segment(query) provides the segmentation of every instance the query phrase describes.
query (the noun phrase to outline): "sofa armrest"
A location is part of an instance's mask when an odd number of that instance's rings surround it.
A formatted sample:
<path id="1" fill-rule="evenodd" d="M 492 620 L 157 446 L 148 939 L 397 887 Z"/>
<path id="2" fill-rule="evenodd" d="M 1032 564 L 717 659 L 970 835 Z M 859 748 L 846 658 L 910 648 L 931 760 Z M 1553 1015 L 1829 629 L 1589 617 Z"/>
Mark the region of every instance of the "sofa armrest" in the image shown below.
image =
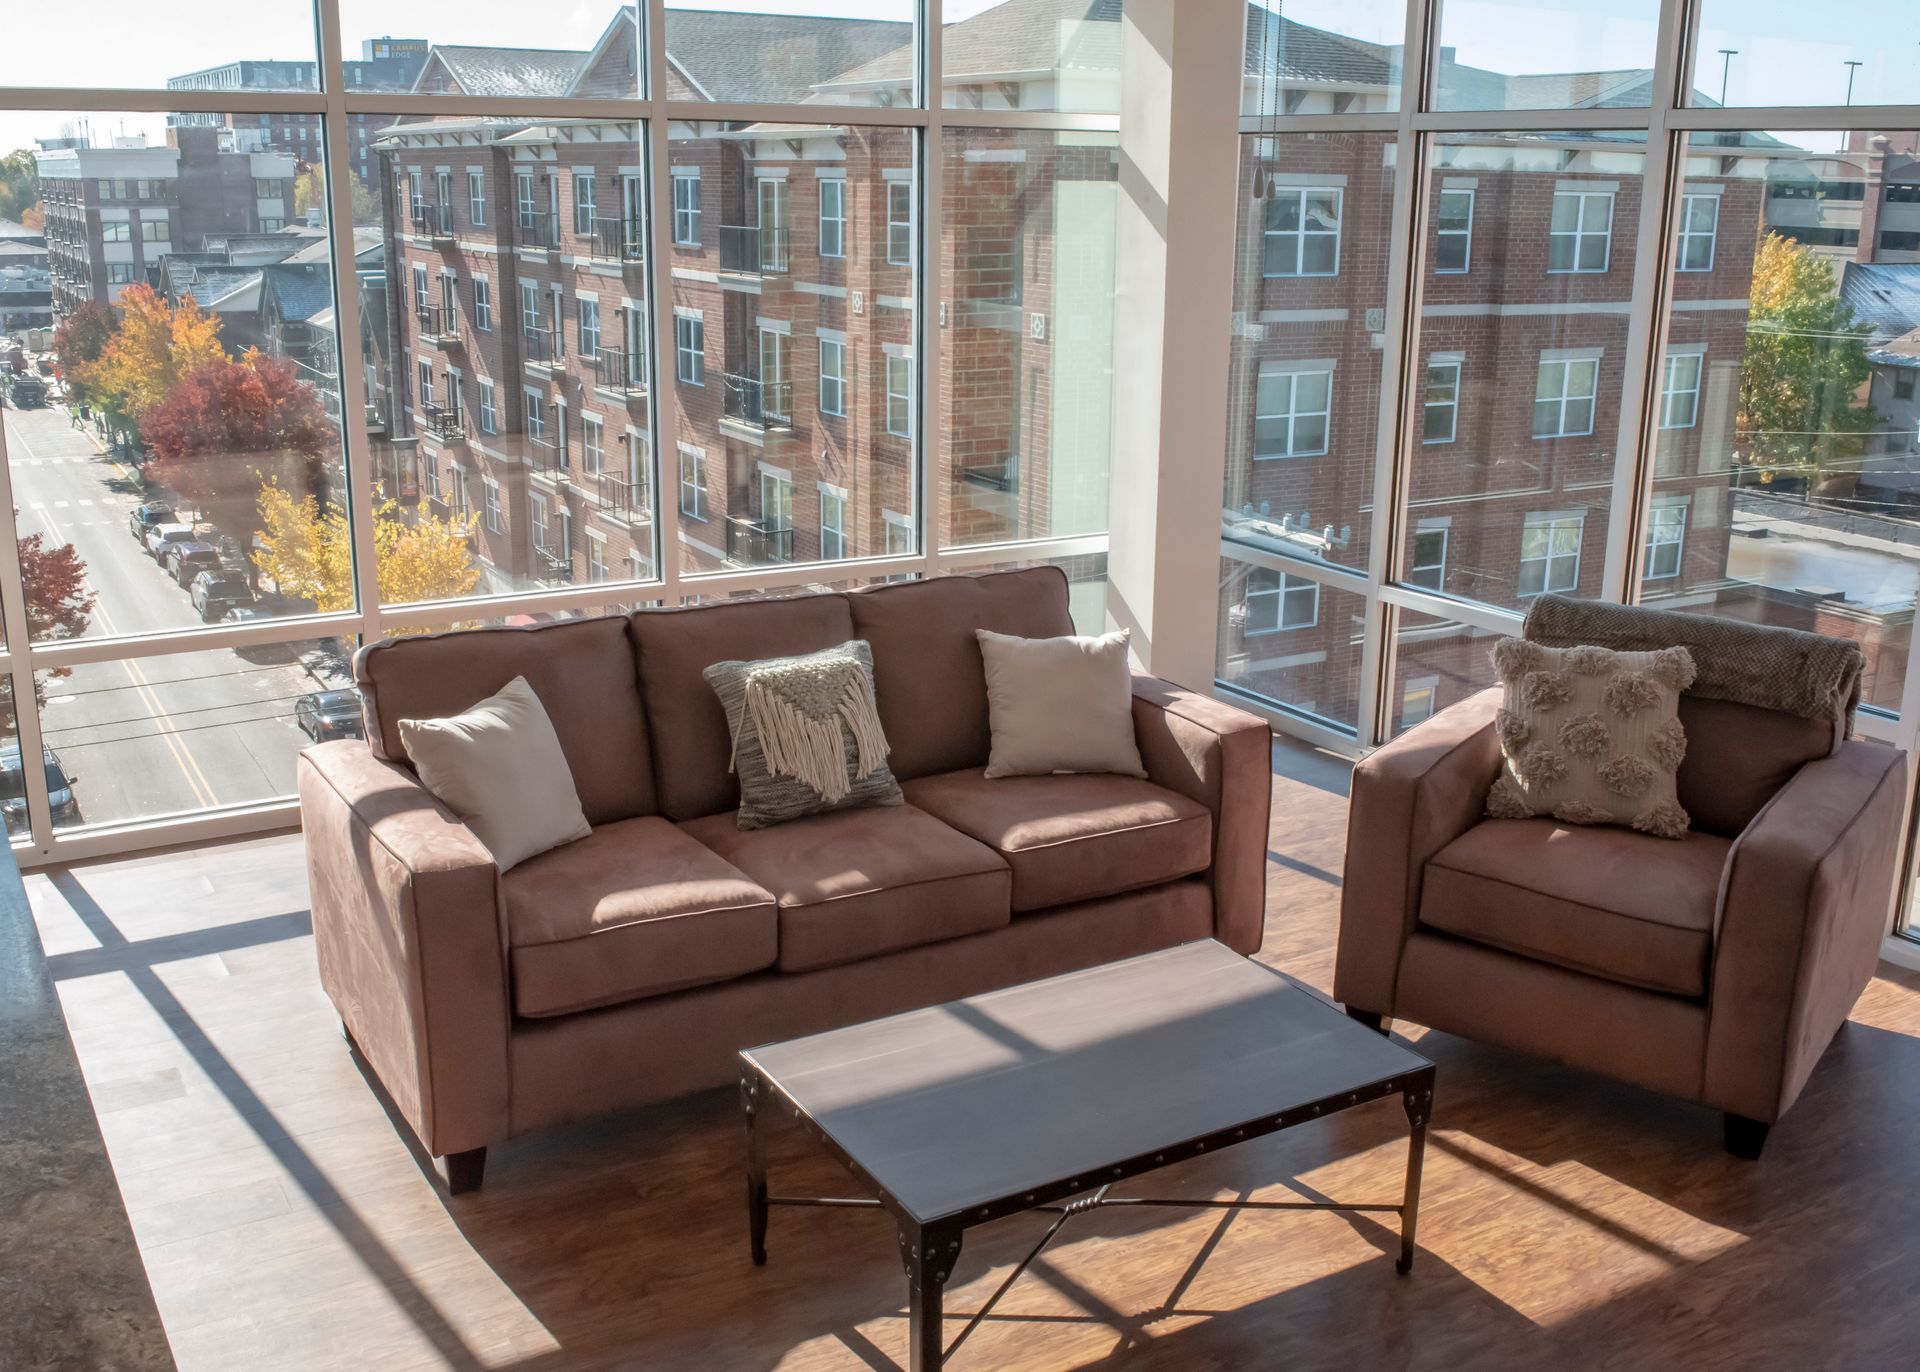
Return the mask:
<path id="1" fill-rule="evenodd" d="M 1352 1008 L 1391 1015 L 1402 947 L 1416 925 L 1421 884 L 1427 861 L 1483 817 L 1487 793 L 1499 772 L 1501 753 L 1494 726 L 1503 691 L 1493 687 L 1438 713 L 1367 756 L 1353 770 L 1334 988 L 1334 997 Z"/>
<path id="2" fill-rule="evenodd" d="M 1717 916 L 1703 1098 L 1722 1110 L 1770 1123 L 1786 1111 L 1873 974 L 1886 928 L 1899 852 L 1906 785 L 1906 754 L 1881 744 L 1853 740 L 1828 757 L 1807 763 L 1779 790 L 1736 841 L 1729 858 Z"/>
<path id="3" fill-rule="evenodd" d="M 480 841 L 405 768 L 376 759 L 363 741 L 336 741 L 307 749 L 299 756 L 298 785 L 320 979 L 355 1042 L 428 1152 L 437 1156 L 474 1149 L 505 1136 L 508 1127 L 510 1014 L 498 871 Z"/>
<path id="4" fill-rule="evenodd" d="M 1264 935 L 1266 859 L 1272 780 L 1272 732 L 1269 723 L 1254 714 L 1156 677 L 1134 676 L 1132 710 L 1137 742 L 1150 780 L 1207 806 L 1212 817 L 1213 861 L 1209 873 L 1214 899 L 1215 937 L 1240 953 L 1251 954 L 1259 948 Z"/>

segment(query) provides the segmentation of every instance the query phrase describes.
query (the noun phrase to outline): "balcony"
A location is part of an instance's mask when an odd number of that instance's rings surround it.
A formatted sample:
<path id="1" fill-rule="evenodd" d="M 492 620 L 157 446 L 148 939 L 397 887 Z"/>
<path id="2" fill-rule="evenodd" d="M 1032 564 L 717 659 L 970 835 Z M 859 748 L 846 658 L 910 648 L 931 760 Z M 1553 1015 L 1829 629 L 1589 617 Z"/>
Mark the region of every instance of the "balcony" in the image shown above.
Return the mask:
<path id="1" fill-rule="evenodd" d="M 546 327 L 522 328 L 522 341 L 524 360 L 527 365 L 549 371 L 564 371 L 566 366 L 565 335 Z"/>
<path id="2" fill-rule="evenodd" d="M 642 226 L 638 219 L 617 216 L 592 218 L 591 225 L 590 257 L 595 261 L 617 262 L 629 266 L 638 267 L 644 262 L 645 248 Z"/>
<path id="3" fill-rule="evenodd" d="M 649 514 L 645 482 L 636 482 L 625 476 L 604 472 L 594 477 L 594 492 L 600 506 L 607 513 L 630 522 L 644 521 Z"/>
<path id="4" fill-rule="evenodd" d="M 643 354 L 619 349 L 602 347 L 597 351 L 594 361 L 598 376 L 596 384 L 599 389 L 624 394 L 630 397 L 644 395 L 646 390 L 645 359 Z"/>
<path id="5" fill-rule="evenodd" d="M 463 346 L 459 331 L 459 317 L 457 307 L 450 305 L 416 305 L 415 313 L 420 341 L 425 345 L 448 349 Z"/>
<path id="6" fill-rule="evenodd" d="M 765 383 L 757 377 L 724 372 L 723 418 L 761 433 L 791 430 L 791 382 Z"/>
<path id="7" fill-rule="evenodd" d="M 742 565 L 755 566 L 791 562 L 793 558 L 793 529 L 732 516 L 727 519 L 727 554 L 729 561 Z"/>
<path id="8" fill-rule="evenodd" d="M 463 443 L 468 435 L 462 414 L 457 410 L 430 404 L 422 406 L 425 431 L 444 443 Z"/>
<path id="9" fill-rule="evenodd" d="M 790 268 L 790 236 L 787 226 L 724 226 L 720 228 L 720 266 L 723 271 L 754 275 L 785 274 Z"/>
<path id="10" fill-rule="evenodd" d="M 450 245 L 454 239 L 452 206 L 445 204 L 421 200 L 412 202 L 410 209 L 410 218 L 414 233 Z"/>
<path id="11" fill-rule="evenodd" d="M 528 435 L 526 447 L 529 463 L 535 475 L 543 476 L 557 480 L 565 480 L 568 476 L 566 451 L 554 441 L 539 433 Z"/>
<path id="12" fill-rule="evenodd" d="M 320 400 L 324 412 L 329 421 L 337 425 L 342 422 L 343 411 L 340 397 L 339 378 L 333 374 L 296 360 L 292 363 L 296 380 L 312 389 Z"/>
<path id="13" fill-rule="evenodd" d="M 559 248 L 559 225 L 549 212 L 521 208 L 517 211 L 515 243 L 524 250 L 544 252 Z"/>

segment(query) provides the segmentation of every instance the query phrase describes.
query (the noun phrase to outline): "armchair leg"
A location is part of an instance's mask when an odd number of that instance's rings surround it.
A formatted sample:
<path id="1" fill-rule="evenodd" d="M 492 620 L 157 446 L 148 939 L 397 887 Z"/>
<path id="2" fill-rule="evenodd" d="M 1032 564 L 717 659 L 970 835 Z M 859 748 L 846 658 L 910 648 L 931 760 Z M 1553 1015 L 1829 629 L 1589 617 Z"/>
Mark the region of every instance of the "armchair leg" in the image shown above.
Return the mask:
<path id="1" fill-rule="evenodd" d="M 1348 1005 L 1344 1010 L 1348 1017 L 1358 1023 L 1383 1035 L 1390 1034 L 1392 1021 L 1381 1013 L 1362 1010 Z"/>
<path id="2" fill-rule="evenodd" d="M 478 1190 L 482 1184 L 487 1152 L 485 1146 L 477 1149 L 449 1154 L 436 1160 L 436 1167 L 442 1175 L 450 1195 L 459 1195 Z"/>
<path id="3" fill-rule="evenodd" d="M 1746 1117 L 1729 1113 L 1724 1116 L 1724 1137 L 1726 1150 L 1735 1156 L 1749 1161 L 1756 1160 L 1761 1156 L 1771 1125 Z"/>

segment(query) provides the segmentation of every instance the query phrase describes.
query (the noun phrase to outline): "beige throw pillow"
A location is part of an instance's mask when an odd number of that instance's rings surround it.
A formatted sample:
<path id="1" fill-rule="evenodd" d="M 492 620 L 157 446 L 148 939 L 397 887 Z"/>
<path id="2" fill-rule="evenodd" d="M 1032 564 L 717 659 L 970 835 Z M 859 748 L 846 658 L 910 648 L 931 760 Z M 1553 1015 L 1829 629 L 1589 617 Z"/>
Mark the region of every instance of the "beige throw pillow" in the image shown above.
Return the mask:
<path id="1" fill-rule="evenodd" d="M 492 855 L 502 874 L 528 858 L 590 834 L 567 762 L 547 712 L 526 679 L 519 676 L 494 695 L 457 716 L 438 719 L 401 719 L 398 728 L 403 748 L 427 788 L 467 824 Z"/>
<path id="2" fill-rule="evenodd" d="M 1675 777 L 1687 744 L 1677 713 L 1678 697 L 1694 680 L 1694 662 L 1685 647 L 1649 652 L 1621 652 L 1590 646 L 1555 649 L 1515 637 L 1496 644 L 1492 659 L 1506 695 L 1495 722 L 1505 762 L 1487 800 L 1487 814 L 1494 818 L 1522 818 L 1543 815 L 1578 824 L 1618 824 L 1665 838 L 1683 838 L 1691 821 L 1677 801 Z"/>
<path id="3" fill-rule="evenodd" d="M 1124 630 L 1096 637 L 1022 638 L 976 629 L 984 662 L 992 740 L 986 778 L 1059 773 L 1117 773 L 1139 777 L 1146 776 L 1135 738 L 1132 714 L 1132 676 L 1128 658 L 1129 633 Z"/>

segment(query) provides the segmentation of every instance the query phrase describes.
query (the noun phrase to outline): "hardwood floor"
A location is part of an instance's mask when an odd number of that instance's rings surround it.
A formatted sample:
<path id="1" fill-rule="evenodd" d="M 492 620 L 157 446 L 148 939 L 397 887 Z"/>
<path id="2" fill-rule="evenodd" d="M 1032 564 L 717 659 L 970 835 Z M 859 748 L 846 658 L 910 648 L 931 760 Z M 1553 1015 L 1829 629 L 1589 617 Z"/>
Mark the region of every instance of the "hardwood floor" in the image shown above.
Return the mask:
<path id="1" fill-rule="evenodd" d="M 427 1179 L 355 1066 L 315 978 L 297 835 L 30 875 L 28 883 L 74 1037 L 177 1360 L 182 1368 L 851 1369 L 892 1367 L 905 1353 L 904 1286 L 887 1221 L 862 1211 L 775 1211 L 764 1270 L 747 1259 L 739 1125 L 730 1091 L 492 1149 L 484 1190 L 450 1201 Z M 1920 1190 L 1911 1183 L 1920 1142 L 1920 978 L 1885 966 L 1757 1165 L 1726 1156 L 1717 1114 L 1402 1025 L 1440 1069 L 1414 1273 L 1394 1275 L 1392 1230 L 1360 1215 L 1107 1211 L 1075 1221 L 953 1358 L 954 1368 L 1495 1368 L 1882 1369 L 1920 1364 Z M 1279 744 L 1265 960 L 1323 991 L 1330 983 L 1345 821 L 1346 764 L 1298 745 Z M 1155 1191 L 1396 1200 L 1404 1160 L 1405 1118 L 1385 1102 L 1162 1173 Z M 1039 1233 L 1042 1219 L 1021 1216 L 970 1234 L 947 1299 L 950 1338 Z M 834 1167 L 789 1128 L 775 1128 L 769 1156 L 778 1187 L 844 1187 Z"/>

